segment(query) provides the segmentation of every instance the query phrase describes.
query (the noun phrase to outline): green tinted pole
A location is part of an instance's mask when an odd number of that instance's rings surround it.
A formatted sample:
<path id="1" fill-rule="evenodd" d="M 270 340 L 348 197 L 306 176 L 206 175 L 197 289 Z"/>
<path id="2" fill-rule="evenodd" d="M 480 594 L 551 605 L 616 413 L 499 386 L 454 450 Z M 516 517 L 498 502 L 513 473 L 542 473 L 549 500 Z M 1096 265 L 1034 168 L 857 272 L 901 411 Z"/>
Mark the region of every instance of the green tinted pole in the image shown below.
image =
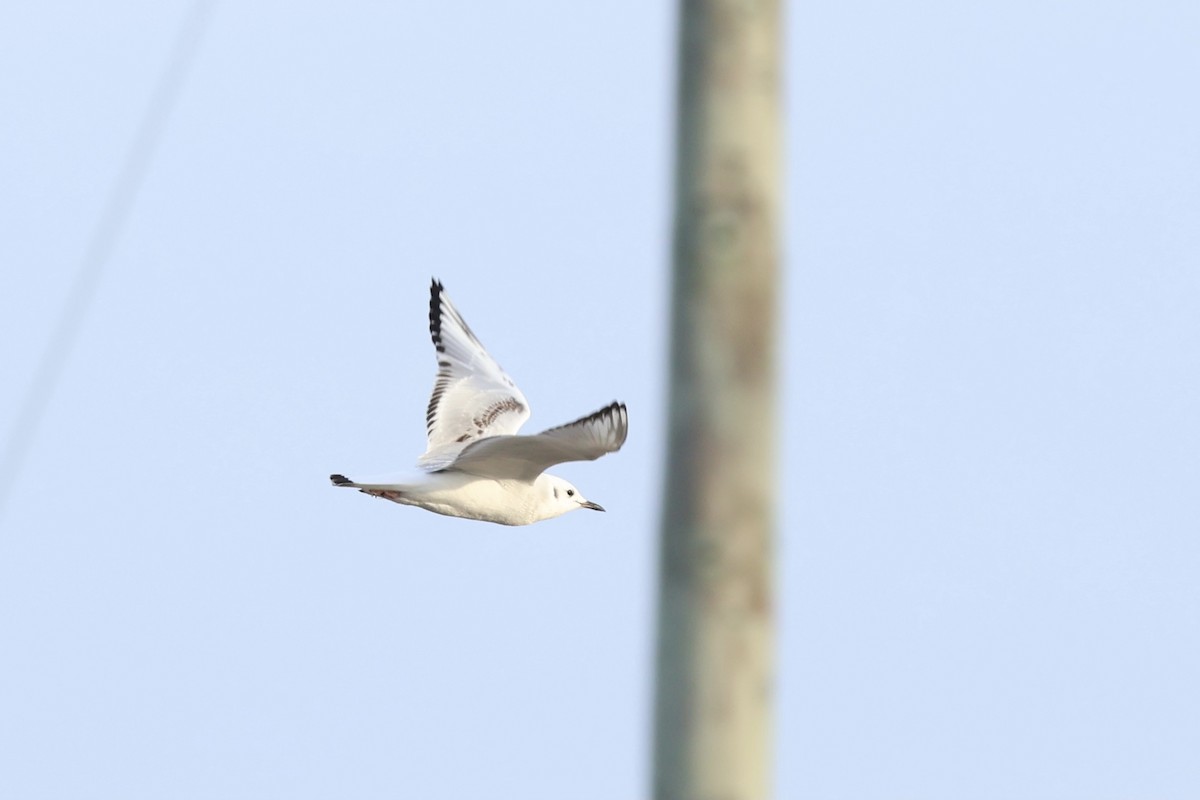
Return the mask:
<path id="1" fill-rule="evenodd" d="M 780 42 L 781 4 L 776 0 L 683 0 L 681 7 L 667 476 L 662 521 L 655 725 L 654 795 L 657 800 L 757 800 L 770 795 L 774 634 L 773 543 L 777 426 L 775 369 L 779 282 L 779 239 L 781 179 Z"/>

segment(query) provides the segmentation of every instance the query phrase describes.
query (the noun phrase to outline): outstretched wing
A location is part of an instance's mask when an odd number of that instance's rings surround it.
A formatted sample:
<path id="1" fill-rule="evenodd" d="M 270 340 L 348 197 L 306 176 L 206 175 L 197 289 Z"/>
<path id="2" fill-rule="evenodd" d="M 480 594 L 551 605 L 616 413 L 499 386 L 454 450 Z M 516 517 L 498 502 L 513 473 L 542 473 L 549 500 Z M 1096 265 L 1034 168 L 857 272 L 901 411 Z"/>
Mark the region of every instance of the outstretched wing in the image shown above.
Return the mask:
<path id="1" fill-rule="evenodd" d="M 434 471 L 448 467 L 469 443 L 488 437 L 515 434 L 530 415 L 527 401 L 515 383 L 492 358 L 452 304 L 441 283 L 435 279 L 431 286 L 430 309 L 430 333 L 437 352 L 438 370 L 433 391 L 427 409 L 427 449 L 417 462 L 425 470 Z"/>
<path id="2" fill-rule="evenodd" d="M 576 421 L 529 436 L 496 436 L 474 442 L 466 446 L 452 463 L 450 468 L 490 478 L 532 480 L 552 465 L 571 461 L 593 460 L 620 449 L 627 437 L 628 420 L 626 405 L 615 402 L 608 406 Z"/>

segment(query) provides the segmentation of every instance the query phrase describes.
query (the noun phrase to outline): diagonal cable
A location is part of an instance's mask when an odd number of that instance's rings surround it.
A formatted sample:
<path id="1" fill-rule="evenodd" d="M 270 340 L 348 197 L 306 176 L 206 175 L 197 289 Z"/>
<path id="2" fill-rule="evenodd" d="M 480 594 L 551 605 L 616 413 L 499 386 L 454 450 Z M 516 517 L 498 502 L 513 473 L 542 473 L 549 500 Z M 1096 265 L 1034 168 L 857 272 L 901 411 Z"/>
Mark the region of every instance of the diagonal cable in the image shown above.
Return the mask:
<path id="1" fill-rule="evenodd" d="M 160 80 L 154 90 L 111 193 L 103 209 L 66 298 L 60 315 L 0 453 L 0 521 L 3 517 L 10 496 L 77 338 L 100 281 L 104 269 L 134 205 L 165 127 L 207 27 L 213 4 L 210 0 L 196 0 L 183 19 Z"/>

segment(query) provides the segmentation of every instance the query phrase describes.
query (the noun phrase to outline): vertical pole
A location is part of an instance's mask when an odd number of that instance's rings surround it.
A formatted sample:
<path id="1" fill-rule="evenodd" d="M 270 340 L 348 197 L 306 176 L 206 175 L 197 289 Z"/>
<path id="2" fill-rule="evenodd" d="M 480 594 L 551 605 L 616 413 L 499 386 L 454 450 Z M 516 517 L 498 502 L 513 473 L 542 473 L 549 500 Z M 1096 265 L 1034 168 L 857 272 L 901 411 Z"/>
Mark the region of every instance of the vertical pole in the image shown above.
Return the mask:
<path id="1" fill-rule="evenodd" d="M 770 795 L 773 658 L 773 510 L 775 494 L 776 393 L 775 370 L 781 165 L 780 60 L 781 0 L 681 0 L 668 455 L 661 544 L 655 727 L 654 793 L 656 800 L 763 800 Z"/>

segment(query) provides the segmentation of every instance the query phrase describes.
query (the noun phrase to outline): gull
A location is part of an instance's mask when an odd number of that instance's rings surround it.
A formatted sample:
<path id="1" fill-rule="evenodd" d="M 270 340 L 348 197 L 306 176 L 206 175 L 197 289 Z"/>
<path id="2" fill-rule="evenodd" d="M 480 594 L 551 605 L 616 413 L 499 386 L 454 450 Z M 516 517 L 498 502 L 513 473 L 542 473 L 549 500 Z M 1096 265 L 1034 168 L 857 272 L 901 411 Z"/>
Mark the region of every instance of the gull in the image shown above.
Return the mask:
<path id="1" fill-rule="evenodd" d="M 525 525 L 556 517 L 580 508 L 605 511 L 600 505 L 588 500 L 570 482 L 545 472 L 549 467 L 564 462 L 592 460 L 620 449 L 627 437 L 627 409 L 618 401 L 575 421 L 528 436 L 516 433 L 531 414 L 528 402 L 515 383 L 494 360 L 452 304 L 440 281 L 432 280 L 429 317 L 431 338 L 437 353 L 438 370 L 426 414 L 427 448 L 416 464 L 424 473 L 404 481 L 391 476 L 353 479 L 340 474 L 329 476 L 334 486 L 356 488 L 366 494 L 446 515 L 507 525 Z"/>

